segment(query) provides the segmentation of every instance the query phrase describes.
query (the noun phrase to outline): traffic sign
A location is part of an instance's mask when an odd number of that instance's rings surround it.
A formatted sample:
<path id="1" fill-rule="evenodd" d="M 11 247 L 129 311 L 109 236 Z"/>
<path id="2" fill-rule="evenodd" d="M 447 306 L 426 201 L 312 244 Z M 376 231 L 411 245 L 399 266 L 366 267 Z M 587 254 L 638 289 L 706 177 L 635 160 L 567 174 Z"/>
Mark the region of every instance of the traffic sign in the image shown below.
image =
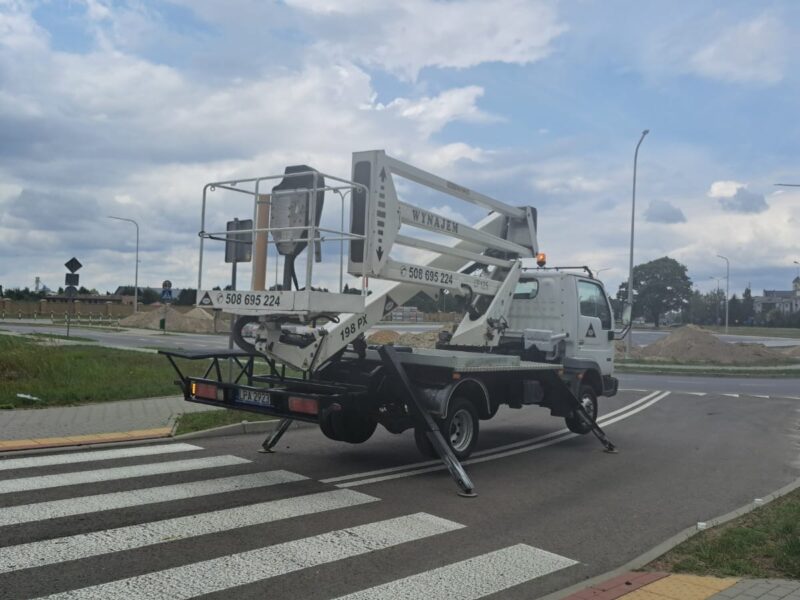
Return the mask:
<path id="1" fill-rule="evenodd" d="M 82 265 L 77 258 L 73 257 L 66 264 L 65 262 L 65 267 L 72 273 L 77 272 L 82 266 Z"/>
<path id="2" fill-rule="evenodd" d="M 227 231 L 225 251 L 225 263 L 251 262 L 252 257 L 252 233 L 236 233 L 240 230 L 252 230 L 253 226 L 253 220 L 249 219 L 243 220 L 235 219 L 232 221 L 227 222 Z"/>
<path id="3" fill-rule="evenodd" d="M 74 286 L 67 286 L 65 290 L 65 292 L 66 296 L 70 297 L 74 297 L 77 295 L 78 291 L 76 287 Z"/>
<path id="4" fill-rule="evenodd" d="M 67 273 L 65 276 L 65 285 L 70 286 L 77 286 L 79 283 L 79 275 L 75 273 Z"/>

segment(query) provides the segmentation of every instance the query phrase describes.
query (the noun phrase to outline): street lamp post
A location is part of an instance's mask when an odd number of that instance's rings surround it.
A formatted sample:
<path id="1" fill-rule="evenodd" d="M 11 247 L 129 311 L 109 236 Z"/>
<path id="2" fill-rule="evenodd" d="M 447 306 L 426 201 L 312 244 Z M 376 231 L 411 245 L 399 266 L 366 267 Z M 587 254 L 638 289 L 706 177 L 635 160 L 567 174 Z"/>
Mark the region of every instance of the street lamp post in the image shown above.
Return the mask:
<path id="1" fill-rule="evenodd" d="M 636 182 L 638 155 L 639 148 L 645 136 L 649 133 L 648 129 L 643 130 L 635 149 L 633 169 L 632 203 L 631 220 L 630 251 L 628 289 L 628 302 L 632 311 L 633 301 L 633 260 L 634 238 L 635 207 L 636 193 Z M 629 358 L 631 345 L 631 334 L 629 333 L 626 339 L 626 358 Z"/>
<path id="2" fill-rule="evenodd" d="M 716 256 L 726 261 L 726 286 L 725 309 L 725 333 L 728 334 L 729 318 L 729 287 L 730 265 L 729 260 L 726 256 L 718 255 Z"/>
<path id="3" fill-rule="evenodd" d="M 122 221 L 126 221 L 134 224 L 136 228 L 136 261 L 135 268 L 134 313 L 138 313 L 138 275 L 139 253 L 139 227 L 137 222 L 133 219 L 114 216 L 108 216 L 108 218 Z"/>

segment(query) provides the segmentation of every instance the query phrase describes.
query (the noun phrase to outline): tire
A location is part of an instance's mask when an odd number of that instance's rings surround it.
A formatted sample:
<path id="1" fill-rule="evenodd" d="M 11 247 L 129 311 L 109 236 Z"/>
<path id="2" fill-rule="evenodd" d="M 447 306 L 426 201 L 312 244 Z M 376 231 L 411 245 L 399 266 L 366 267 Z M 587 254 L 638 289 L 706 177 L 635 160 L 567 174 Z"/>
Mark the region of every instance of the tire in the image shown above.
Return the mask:
<path id="1" fill-rule="evenodd" d="M 594 421 L 596 421 L 598 412 L 598 403 L 596 394 L 593 388 L 588 385 L 581 385 L 579 392 L 579 400 Z M 574 412 L 569 416 L 565 418 L 566 426 L 571 432 L 584 435 L 592 431 L 592 425 L 588 423 L 581 416 Z"/>
<path id="2" fill-rule="evenodd" d="M 327 437 L 336 441 L 342 441 L 353 444 L 359 444 L 368 440 L 373 434 L 377 427 L 377 421 L 368 416 L 363 416 L 356 413 L 334 412 L 329 414 L 324 418 L 320 420 L 320 428 L 323 433 Z"/>
<path id="3" fill-rule="evenodd" d="M 479 419 L 477 410 L 474 404 L 465 398 L 458 397 L 452 400 L 449 404 L 447 416 L 443 419 L 437 419 L 438 426 L 446 442 L 457 459 L 463 460 L 469 457 L 477 444 L 479 431 Z M 429 440 L 426 433 L 423 429 L 415 428 L 415 440 L 418 450 L 426 457 L 434 458 L 438 457 L 435 449 Z"/>

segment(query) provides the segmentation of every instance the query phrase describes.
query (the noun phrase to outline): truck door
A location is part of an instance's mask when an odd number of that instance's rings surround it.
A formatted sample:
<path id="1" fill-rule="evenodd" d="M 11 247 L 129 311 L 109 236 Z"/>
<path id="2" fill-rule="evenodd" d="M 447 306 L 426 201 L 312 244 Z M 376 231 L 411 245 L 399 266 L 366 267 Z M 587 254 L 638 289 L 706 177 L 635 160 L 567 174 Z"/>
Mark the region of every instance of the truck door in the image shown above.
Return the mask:
<path id="1" fill-rule="evenodd" d="M 579 279 L 577 283 L 579 306 L 578 335 L 578 356 L 596 362 L 600 367 L 602 374 L 611 374 L 613 370 L 613 340 L 609 340 L 609 334 L 613 327 L 611 310 L 603 287 L 596 282 L 589 280 Z"/>

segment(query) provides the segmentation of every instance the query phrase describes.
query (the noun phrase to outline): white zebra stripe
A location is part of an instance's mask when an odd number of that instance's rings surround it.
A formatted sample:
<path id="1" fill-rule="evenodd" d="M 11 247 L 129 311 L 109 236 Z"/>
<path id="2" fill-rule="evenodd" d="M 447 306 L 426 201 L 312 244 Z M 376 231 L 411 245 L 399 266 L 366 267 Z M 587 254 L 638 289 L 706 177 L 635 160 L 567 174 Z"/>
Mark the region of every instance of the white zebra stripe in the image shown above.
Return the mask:
<path id="1" fill-rule="evenodd" d="M 191 498 L 282 484 L 309 479 L 307 477 L 287 471 L 278 470 L 216 479 L 102 494 L 0 508 L 0 526 L 33 522 L 42 520 L 80 515 L 96 512 Z"/>
<path id="2" fill-rule="evenodd" d="M 364 554 L 459 529 L 465 526 L 425 513 L 409 515 L 340 530 L 231 555 L 103 584 L 46 596 L 50 600 L 95 600 L 111 598 L 124 598 L 128 600 L 182 600 L 251 583 L 308 568 Z"/>
<path id="3" fill-rule="evenodd" d="M 0 481 L 0 494 L 24 491 L 30 491 L 65 486 L 109 481 L 130 478 L 187 471 L 249 463 L 252 461 L 229 455 L 222 456 L 129 466 L 42 476 L 4 480 Z"/>
<path id="4" fill-rule="evenodd" d="M 524 544 L 519 544 L 469 559 L 340 597 L 338 600 L 393 600 L 399 598 L 406 600 L 475 600 L 504 590 L 576 564 L 576 561 Z"/>
<path id="5" fill-rule="evenodd" d="M 163 454 L 202 450 L 201 447 L 183 443 L 120 448 L 107 450 L 72 452 L 50 455 L 0 459 L 0 471 L 14 469 L 19 469 L 97 461 L 148 456 Z"/>
<path id="6" fill-rule="evenodd" d="M 0 573 L 41 566 L 144 547 L 166 542 L 237 529 L 295 517 L 360 505 L 378 500 L 378 498 L 350 490 L 334 490 L 261 503 L 124 527 L 0 548 Z"/>

